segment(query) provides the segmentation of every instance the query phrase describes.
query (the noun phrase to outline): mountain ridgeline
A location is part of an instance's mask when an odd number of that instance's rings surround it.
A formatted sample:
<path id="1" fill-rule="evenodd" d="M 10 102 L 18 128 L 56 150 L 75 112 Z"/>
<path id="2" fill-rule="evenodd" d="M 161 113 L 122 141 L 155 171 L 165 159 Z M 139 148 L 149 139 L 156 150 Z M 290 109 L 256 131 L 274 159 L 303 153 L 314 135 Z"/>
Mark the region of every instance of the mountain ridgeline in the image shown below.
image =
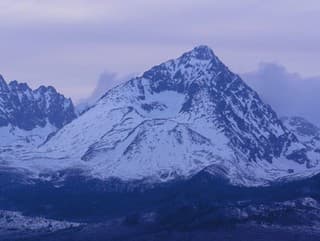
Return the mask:
<path id="1" fill-rule="evenodd" d="M 22 160 L 20 162 L 14 161 L 14 166 L 32 173 L 52 175 L 60 171 L 79 168 L 88 176 L 104 180 L 116 178 L 126 182 L 137 181 L 156 183 L 179 179 L 189 178 L 202 171 L 226 178 L 234 185 L 263 185 L 283 179 L 300 178 L 312 175 L 318 172 L 320 155 L 318 149 L 299 139 L 292 129 L 288 129 L 269 105 L 265 104 L 254 91 L 237 75 L 231 72 L 220 60 L 208 46 L 199 46 L 175 59 L 169 60 L 146 71 L 139 77 L 134 78 L 106 92 L 96 104 L 77 118 L 71 101 L 55 91 L 53 87 L 41 87 L 33 91 L 25 84 L 20 84 L 14 81 L 7 85 L 1 78 L 1 101 L 0 124 L 16 126 L 25 130 L 31 130 L 37 126 L 43 127 L 48 122 L 59 130 L 35 149 L 17 154 L 14 150 L 5 158 L 10 167 L 10 159 Z M 42 162 L 46 158 L 51 162 Z"/>
<path id="2" fill-rule="evenodd" d="M 76 118 L 73 104 L 71 100 L 66 98 L 55 90 L 52 86 L 47 87 L 43 86 L 33 90 L 25 83 L 19 83 L 16 81 L 12 81 L 7 84 L 1 75 L 0 78 L 0 127 L 11 125 L 27 131 L 31 130 L 37 127 L 43 127 L 49 123 L 57 128 L 60 128 L 71 121 Z"/>
<path id="3" fill-rule="evenodd" d="M 134 78 L 110 90 L 90 109 L 71 123 L 65 126 L 39 149 L 53 159 L 57 156 L 65 159 L 66 168 L 72 168 L 73 160 L 77 160 L 89 170 L 90 175 L 103 179 L 116 178 L 127 181 L 140 179 L 155 182 L 172 180 L 176 178 L 188 178 L 203 170 L 224 176 L 234 184 L 257 185 L 281 178 L 288 175 L 303 176 L 315 171 L 320 156 L 312 149 L 308 148 L 288 129 L 283 124 L 271 107 L 263 102 L 255 91 L 250 88 L 240 77 L 229 70 L 207 46 L 199 46 L 175 59 L 167 61 L 148 70 L 139 77 Z M 63 158 L 61 153 L 68 153 Z"/>

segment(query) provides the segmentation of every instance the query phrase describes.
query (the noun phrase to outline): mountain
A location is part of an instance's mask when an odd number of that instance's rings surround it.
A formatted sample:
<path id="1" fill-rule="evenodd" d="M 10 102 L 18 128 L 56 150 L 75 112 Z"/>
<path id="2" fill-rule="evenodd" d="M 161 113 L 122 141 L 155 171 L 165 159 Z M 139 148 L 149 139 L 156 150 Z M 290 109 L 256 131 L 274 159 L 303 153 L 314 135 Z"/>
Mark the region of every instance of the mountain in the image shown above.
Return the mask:
<path id="1" fill-rule="evenodd" d="M 18 145 L 19 144 L 23 145 L 27 143 L 36 144 L 43 142 L 50 133 L 54 132 L 76 118 L 73 104 L 71 100 L 66 98 L 49 85 L 49 87 L 41 86 L 33 91 L 26 83 L 20 83 L 16 81 L 12 81 L 7 84 L 1 75 L 0 77 L 0 134 L 1 146 L 12 144 Z"/>
<path id="2" fill-rule="evenodd" d="M 107 91 L 97 103 L 75 119 L 62 121 L 61 128 L 47 118 L 45 123 L 57 130 L 39 145 L 4 148 L 0 149 L 0 240 L 103 240 L 107 237 L 112 240 L 227 240 L 272 240 L 276 237 L 280 240 L 319 240 L 320 195 L 319 152 L 317 146 L 318 128 L 300 118 L 280 119 L 270 106 L 263 103 L 257 93 L 245 84 L 239 76 L 231 72 L 215 55 L 211 49 L 205 46 L 199 46 L 177 58 L 155 66 L 141 75 Z M 12 120 L 9 125 L 28 134 L 44 127 L 31 110 L 28 121 L 35 120 L 36 126 L 28 129 Z M 28 228 L 21 224 L 28 222 Z M 28 98 L 33 99 L 32 95 L 26 94 Z"/>
<path id="3" fill-rule="evenodd" d="M 320 128 L 302 117 L 295 116 L 293 117 L 285 117 L 281 118 L 285 126 L 296 135 L 299 140 L 300 141 L 304 143 L 309 149 L 314 149 L 319 152 L 320 152 Z"/>
<path id="4" fill-rule="evenodd" d="M 80 114 L 84 112 L 96 103 L 104 94 L 106 92 L 117 85 L 126 81 L 130 79 L 134 76 L 134 74 L 130 74 L 122 76 L 118 74 L 112 72 L 104 71 L 100 76 L 92 93 L 87 98 L 83 99 L 80 100 L 76 105 L 76 111 Z"/>
<path id="5" fill-rule="evenodd" d="M 37 173 L 50 171 L 54 173 L 58 170 L 80 168 L 91 176 L 104 179 L 117 178 L 124 181 L 141 180 L 152 182 L 161 182 L 183 178 L 188 178 L 204 170 L 214 175 L 222 176 L 235 185 L 261 185 L 289 176 L 293 178 L 312 175 L 318 172 L 319 153 L 307 148 L 291 131 L 286 128 L 271 107 L 263 103 L 256 92 L 251 89 L 240 77 L 229 70 L 207 46 L 199 46 L 176 59 L 170 60 L 152 68 L 138 77 L 132 79 L 110 90 L 91 108 L 79 117 L 62 128 L 34 153 L 24 154 L 19 160 L 27 159 L 32 161 L 22 162 L 21 167 Z M 51 164 L 42 160 L 49 159 Z"/>

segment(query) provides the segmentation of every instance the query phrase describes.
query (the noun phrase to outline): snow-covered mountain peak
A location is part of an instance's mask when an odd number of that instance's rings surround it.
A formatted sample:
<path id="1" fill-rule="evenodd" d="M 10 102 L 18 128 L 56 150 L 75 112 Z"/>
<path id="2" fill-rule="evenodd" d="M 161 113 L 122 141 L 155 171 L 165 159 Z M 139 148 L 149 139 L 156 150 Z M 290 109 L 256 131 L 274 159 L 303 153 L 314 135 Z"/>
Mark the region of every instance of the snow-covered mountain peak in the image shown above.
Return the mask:
<path id="1" fill-rule="evenodd" d="M 200 60 L 211 60 L 217 58 L 214 53 L 212 49 L 209 47 L 205 45 L 199 45 L 190 51 L 184 54 L 183 53 L 183 57 L 191 57 Z"/>
<path id="2" fill-rule="evenodd" d="M 153 90 L 157 92 L 164 90 L 174 90 L 178 92 L 183 92 L 188 91 L 188 89 L 196 79 L 198 85 L 210 85 L 210 82 L 215 81 L 214 77 L 217 76 L 223 72 L 229 72 L 226 66 L 218 59 L 210 48 L 206 46 L 198 46 L 192 50 L 182 54 L 179 58 L 170 60 L 154 67 L 144 73 L 141 77 L 152 80 Z"/>
<path id="3" fill-rule="evenodd" d="M 0 78 L 0 124 L 1 146 L 12 144 L 19 145 L 25 140 L 25 142 L 30 142 L 35 139 L 44 141 L 46 139 L 47 135 L 55 131 L 76 118 L 73 104 L 71 100 L 66 98 L 52 87 L 46 87 L 42 86 L 35 90 L 33 90 L 25 83 L 21 83 L 15 80 L 7 84 L 3 78 Z"/>

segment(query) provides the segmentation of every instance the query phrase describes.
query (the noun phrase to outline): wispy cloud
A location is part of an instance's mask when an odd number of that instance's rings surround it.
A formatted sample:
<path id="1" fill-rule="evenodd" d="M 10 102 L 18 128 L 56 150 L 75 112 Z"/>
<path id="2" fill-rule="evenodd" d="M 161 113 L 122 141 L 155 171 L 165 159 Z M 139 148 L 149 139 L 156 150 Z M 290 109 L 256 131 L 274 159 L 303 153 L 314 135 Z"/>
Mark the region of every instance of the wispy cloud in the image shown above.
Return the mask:
<path id="1" fill-rule="evenodd" d="M 95 87 L 91 94 L 86 98 L 84 98 L 78 101 L 77 106 L 78 112 L 82 113 L 81 112 L 94 104 L 109 90 L 122 83 L 126 81 L 127 81 L 135 76 L 135 74 L 131 73 L 133 74 L 122 75 L 118 73 L 108 71 L 104 71 L 99 77 Z"/>
<path id="2" fill-rule="evenodd" d="M 261 63 L 256 71 L 242 74 L 243 79 L 259 93 L 265 101 L 271 105 L 280 115 L 294 116 L 295 115 L 304 117 L 312 121 L 316 124 L 320 126 L 320 113 L 319 109 L 320 97 L 319 93 L 320 89 L 320 76 L 305 78 L 296 73 L 291 73 L 283 66 L 273 63 Z"/>

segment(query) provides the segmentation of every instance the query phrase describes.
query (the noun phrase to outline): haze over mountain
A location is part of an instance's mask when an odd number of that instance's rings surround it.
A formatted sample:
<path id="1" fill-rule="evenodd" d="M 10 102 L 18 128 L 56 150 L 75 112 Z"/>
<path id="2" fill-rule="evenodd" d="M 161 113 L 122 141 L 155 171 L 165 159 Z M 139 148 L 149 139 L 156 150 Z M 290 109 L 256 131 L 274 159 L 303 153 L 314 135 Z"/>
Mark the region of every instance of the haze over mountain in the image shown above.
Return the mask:
<path id="1" fill-rule="evenodd" d="M 100 76 L 93 91 L 90 95 L 89 97 L 82 99 L 77 103 L 76 108 L 79 113 L 83 112 L 85 110 L 95 104 L 103 95 L 105 93 L 109 90 L 117 85 L 121 84 L 123 82 L 129 80 L 132 76 L 133 78 L 133 74 L 122 76 L 116 73 L 105 71 Z"/>
<path id="2" fill-rule="evenodd" d="M 289 72 L 284 66 L 273 63 L 261 63 L 256 71 L 241 74 L 242 78 L 254 89 L 259 93 L 264 101 L 272 106 L 276 110 L 279 115 L 286 116 L 299 116 L 307 118 L 312 122 L 320 125 L 320 111 L 315 111 L 318 107 L 320 100 L 319 89 L 320 91 L 320 76 L 308 77 L 303 77 L 296 73 Z"/>

